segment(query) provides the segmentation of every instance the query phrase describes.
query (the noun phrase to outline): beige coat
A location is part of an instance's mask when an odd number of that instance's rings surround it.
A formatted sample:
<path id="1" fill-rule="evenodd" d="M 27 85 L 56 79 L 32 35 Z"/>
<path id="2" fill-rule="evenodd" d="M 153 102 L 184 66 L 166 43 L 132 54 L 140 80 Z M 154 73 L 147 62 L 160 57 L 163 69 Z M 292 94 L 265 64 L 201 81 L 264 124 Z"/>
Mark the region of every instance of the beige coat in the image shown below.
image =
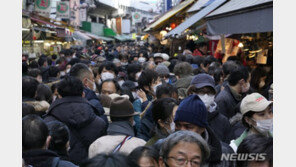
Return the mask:
<path id="1" fill-rule="evenodd" d="M 89 158 L 91 158 L 100 153 L 110 153 L 114 150 L 116 146 L 122 142 L 126 136 L 122 135 L 108 135 L 99 138 L 90 145 L 89 150 Z M 141 139 L 136 137 L 132 137 L 132 138 L 128 140 L 124 143 L 119 151 L 119 152 L 123 153 L 127 155 L 131 153 L 135 148 L 142 146 L 143 146 L 147 143 L 145 141 Z"/>

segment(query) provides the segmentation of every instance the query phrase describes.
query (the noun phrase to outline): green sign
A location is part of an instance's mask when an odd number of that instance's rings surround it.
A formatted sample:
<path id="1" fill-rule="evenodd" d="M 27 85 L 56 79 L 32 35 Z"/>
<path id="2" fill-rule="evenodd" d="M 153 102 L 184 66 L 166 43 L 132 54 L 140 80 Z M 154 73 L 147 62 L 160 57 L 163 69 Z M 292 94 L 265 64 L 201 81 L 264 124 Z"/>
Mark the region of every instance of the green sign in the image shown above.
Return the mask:
<path id="1" fill-rule="evenodd" d="M 50 0 L 36 0 L 36 6 L 40 9 L 45 10 L 50 7 Z"/>
<path id="2" fill-rule="evenodd" d="M 57 7 L 57 11 L 60 13 L 66 13 L 68 11 L 69 7 L 67 3 L 61 2 L 60 2 Z"/>

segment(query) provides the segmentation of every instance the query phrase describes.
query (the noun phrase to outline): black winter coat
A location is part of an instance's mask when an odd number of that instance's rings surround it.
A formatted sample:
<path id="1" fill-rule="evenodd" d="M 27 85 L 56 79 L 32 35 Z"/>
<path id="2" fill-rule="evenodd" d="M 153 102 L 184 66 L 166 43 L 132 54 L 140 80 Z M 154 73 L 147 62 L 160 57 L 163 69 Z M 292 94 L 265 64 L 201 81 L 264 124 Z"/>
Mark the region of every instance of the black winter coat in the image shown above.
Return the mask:
<path id="1" fill-rule="evenodd" d="M 219 139 L 224 142 L 228 144 L 230 144 L 230 142 L 233 138 L 234 140 L 233 134 L 230 123 L 229 123 L 228 119 L 217 110 L 215 111 L 210 113 L 209 111 L 208 114 L 208 121 L 209 125 L 214 132 L 218 138 Z"/>
<path id="2" fill-rule="evenodd" d="M 240 101 L 236 99 L 235 98 L 232 93 L 230 89 L 229 85 L 226 85 L 224 90 L 219 93 L 215 99 L 216 104 L 217 103 L 219 110 L 220 113 L 224 115 L 229 119 L 235 115 L 236 113 L 235 109 Z"/>
<path id="3" fill-rule="evenodd" d="M 26 164 L 31 165 L 34 167 L 52 167 L 53 160 L 59 156 L 54 152 L 49 150 L 39 149 L 36 149 L 32 150 L 26 151 L 22 153 L 22 156 Z M 72 163 L 71 162 L 59 159 L 56 167 L 78 167 Z"/>
<path id="4" fill-rule="evenodd" d="M 48 113 L 45 118 L 45 122 L 49 122 L 55 120 L 60 121 L 64 123 L 69 127 L 70 131 L 70 145 L 69 156 L 70 160 L 76 164 L 80 164 L 84 160 L 88 158 L 88 151 L 89 145 L 93 142 L 98 138 L 106 134 L 106 128 L 107 130 L 106 124 L 103 119 L 102 119 L 93 112 L 97 109 L 89 103 L 85 98 L 79 97 L 75 97 L 66 97 L 59 99 L 55 100 L 50 107 Z"/>
<path id="5" fill-rule="evenodd" d="M 154 124 L 152 114 L 152 108 L 153 104 L 151 104 L 149 108 L 147 110 L 144 116 L 141 120 L 141 124 L 140 129 L 137 134 L 137 137 L 142 139 L 146 141 L 147 141 L 152 138 L 152 132 L 154 128 Z M 145 107 L 145 109 L 147 105 L 145 105 L 149 103 L 147 101 L 144 105 Z"/>

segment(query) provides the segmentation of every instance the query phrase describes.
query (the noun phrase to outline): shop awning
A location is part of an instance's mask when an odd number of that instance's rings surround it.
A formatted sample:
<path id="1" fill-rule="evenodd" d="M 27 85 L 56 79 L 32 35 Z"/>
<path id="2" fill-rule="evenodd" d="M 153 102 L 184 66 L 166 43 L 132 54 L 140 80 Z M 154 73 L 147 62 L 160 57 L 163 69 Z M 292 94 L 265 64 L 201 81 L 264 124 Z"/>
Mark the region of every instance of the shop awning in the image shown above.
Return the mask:
<path id="1" fill-rule="evenodd" d="M 104 36 L 111 37 L 112 37 L 116 36 L 116 34 L 113 30 L 113 29 L 108 28 L 104 28 L 103 30 L 104 32 Z"/>
<path id="2" fill-rule="evenodd" d="M 215 0 L 198 0 L 193 6 L 192 4 L 192 8 L 191 6 L 187 11 L 188 13 L 192 12 L 196 12 L 200 10 L 201 8 L 207 6 L 205 5 L 212 2 Z"/>
<path id="3" fill-rule="evenodd" d="M 79 39 L 83 41 L 90 40 L 92 39 L 84 33 L 79 31 L 75 31 L 73 34 L 73 36 L 75 39 Z"/>
<path id="4" fill-rule="evenodd" d="M 173 36 L 173 37 L 177 35 L 181 35 L 181 33 L 185 31 L 185 30 L 191 26 L 196 23 L 207 15 L 218 7 L 226 1 L 227 0 L 215 0 L 212 2 L 207 6 L 189 18 L 187 19 L 182 23 L 174 29 L 165 35 L 165 37 L 168 37 Z"/>
<path id="5" fill-rule="evenodd" d="M 159 26 L 159 25 L 173 16 L 181 11 L 185 8 L 187 7 L 195 1 L 193 0 L 186 0 L 175 7 L 173 8 L 162 16 L 156 21 L 147 27 L 144 31 L 146 32 L 154 29 Z"/>
<path id="6" fill-rule="evenodd" d="M 115 37 L 114 35 L 114 38 L 120 41 L 126 41 L 128 39 L 124 36 L 120 35 L 116 35 Z"/>
<path id="7" fill-rule="evenodd" d="M 212 35 L 225 34 L 241 34 L 245 33 L 268 32 L 273 32 L 273 0 L 231 0 L 210 14 L 206 17 L 207 21 L 207 29 L 208 33 Z"/>
<path id="8" fill-rule="evenodd" d="M 106 37 L 100 36 L 90 33 L 86 33 L 87 36 L 88 34 L 88 36 L 97 40 L 111 41 L 114 41 L 114 39 Z"/>

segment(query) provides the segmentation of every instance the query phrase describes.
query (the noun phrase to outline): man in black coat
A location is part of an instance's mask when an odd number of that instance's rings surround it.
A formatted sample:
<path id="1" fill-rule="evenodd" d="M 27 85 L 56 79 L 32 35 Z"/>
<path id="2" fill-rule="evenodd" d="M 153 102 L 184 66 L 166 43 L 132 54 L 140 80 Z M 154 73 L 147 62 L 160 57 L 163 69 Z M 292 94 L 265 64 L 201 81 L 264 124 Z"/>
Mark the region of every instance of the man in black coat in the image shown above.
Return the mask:
<path id="1" fill-rule="evenodd" d="M 228 84 L 226 85 L 224 90 L 219 93 L 215 99 L 216 104 L 217 103 L 219 110 L 220 113 L 224 115 L 229 119 L 231 119 L 237 113 L 235 109 L 240 101 L 241 101 L 244 93 L 248 92 L 248 91 L 250 87 L 250 81 L 251 77 L 249 72 L 246 67 L 240 66 L 239 67 L 231 72 L 229 77 L 228 80 Z"/>
<path id="2" fill-rule="evenodd" d="M 233 138 L 233 133 L 231 128 L 230 123 L 226 117 L 220 113 L 218 108 L 217 105 L 214 100 L 216 91 L 215 88 L 215 82 L 213 78 L 210 75 L 202 73 L 195 76 L 192 80 L 191 85 L 188 91 L 188 94 L 197 94 L 202 101 L 205 105 L 207 109 L 208 113 L 207 119 L 209 124 L 209 126 L 220 140 L 228 144 L 230 143 L 230 142 Z"/>
<path id="3" fill-rule="evenodd" d="M 51 138 L 51 136 L 49 136 L 49 131 L 45 123 L 39 116 L 35 115 L 26 115 L 22 120 L 22 143 L 23 151 L 22 156 L 25 162 L 25 164 L 34 166 L 35 167 L 53 167 L 51 166 L 60 167 L 78 167 L 69 161 L 61 160 L 58 155 L 54 152 L 47 149 L 49 145 Z"/>
<path id="4" fill-rule="evenodd" d="M 63 97 L 54 101 L 50 107 L 46 116 L 45 121 L 48 122 L 55 120 L 65 123 L 70 129 L 70 144 L 69 157 L 72 162 L 79 164 L 88 157 L 88 148 L 90 144 L 98 138 L 106 134 L 106 124 L 102 118 L 98 117 L 95 113 L 96 108 L 91 104 L 88 101 L 84 96 L 83 87 L 82 82 L 78 79 L 74 77 L 66 77 L 58 83 L 58 93 Z"/>

